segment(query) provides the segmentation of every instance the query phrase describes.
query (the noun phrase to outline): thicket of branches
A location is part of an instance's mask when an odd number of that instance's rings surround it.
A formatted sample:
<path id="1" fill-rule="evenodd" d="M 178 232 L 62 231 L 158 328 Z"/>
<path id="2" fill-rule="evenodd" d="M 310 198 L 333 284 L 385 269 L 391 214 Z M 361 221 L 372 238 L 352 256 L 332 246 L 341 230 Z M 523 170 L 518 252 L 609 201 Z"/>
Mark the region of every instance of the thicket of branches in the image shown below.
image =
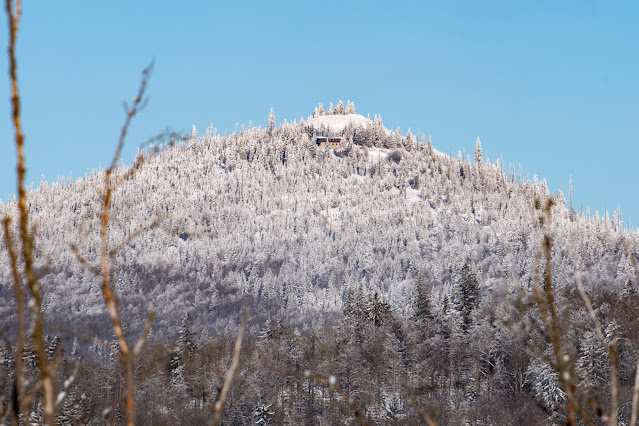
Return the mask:
<path id="1" fill-rule="evenodd" d="M 426 419 L 442 424 L 513 424 L 569 423 L 569 401 L 555 364 L 551 336 L 546 329 L 533 293 L 499 300 L 477 295 L 478 279 L 469 266 L 454 284 L 454 299 L 439 306 L 431 301 L 427 276 L 416 281 L 409 317 L 396 314 L 379 294 L 354 290 L 347 293 L 342 320 L 303 328 L 290 326 L 285 318 L 271 316 L 258 333 L 251 334 L 244 340 L 234 384 L 228 395 L 224 416 L 231 424 L 348 424 L 355 418 L 361 423 L 420 424 Z M 137 363 L 136 424 L 207 423 L 234 352 L 234 336 L 223 332 L 210 335 L 197 326 L 189 314 L 184 314 L 175 339 L 152 335 Z M 123 401 L 126 379 L 120 364 L 110 348 L 96 343 L 80 355 L 77 343 L 62 347 L 60 338 L 47 339 L 47 355 L 60 365 L 56 375 L 56 388 L 61 388 L 66 377 L 76 376 L 56 414 L 56 421 L 65 424 L 83 424 L 104 419 L 118 423 L 125 415 Z M 578 290 L 565 288 L 556 293 L 554 304 L 559 320 L 559 330 L 568 368 L 573 375 L 575 398 L 580 402 L 583 413 L 573 415 L 576 420 L 586 414 L 597 424 L 607 423 L 611 407 L 611 372 L 606 347 L 600 344 Z M 593 309 L 604 326 L 605 342 L 612 343 L 613 333 L 617 333 L 618 419 L 627 424 L 630 419 L 638 345 L 639 297 L 631 286 L 623 293 L 602 291 L 593 295 Z M 2 351 L 1 383 L 7 398 L 15 365 L 12 348 L 7 346 Z M 33 346 L 27 343 L 23 355 L 27 376 L 37 381 L 38 369 Z M 41 419 L 42 408 L 35 399 L 29 409 L 31 420 Z"/>

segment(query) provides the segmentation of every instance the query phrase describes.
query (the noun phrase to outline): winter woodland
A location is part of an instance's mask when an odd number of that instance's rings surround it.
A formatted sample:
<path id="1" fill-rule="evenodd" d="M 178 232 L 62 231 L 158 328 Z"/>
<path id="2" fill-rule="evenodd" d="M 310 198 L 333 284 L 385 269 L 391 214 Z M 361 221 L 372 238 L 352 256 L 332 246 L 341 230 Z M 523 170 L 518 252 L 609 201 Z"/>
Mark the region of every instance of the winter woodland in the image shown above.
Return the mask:
<path id="1" fill-rule="evenodd" d="M 137 337 L 151 302 L 158 312 L 138 372 L 138 424 L 206 423 L 232 353 L 233 340 L 245 309 L 249 314 L 246 342 L 224 415 L 227 424 L 350 424 L 354 419 L 360 423 L 421 424 L 424 413 L 439 424 L 552 424 L 566 422 L 566 394 L 547 356 L 550 348 L 532 298 L 534 284 L 543 285 L 544 258 L 538 257 L 544 229 L 536 203 L 552 198 L 552 274 L 563 337 L 577 378 L 580 396 L 605 410 L 610 406 L 608 356 L 594 334 L 585 308 L 575 289 L 575 274 L 578 270 L 610 340 L 614 330 L 619 334 L 620 419 L 628 422 L 636 359 L 639 354 L 637 272 L 632 259 L 639 257 L 639 234 L 623 228 L 622 213 L 576 211 L 562 193 L 550 194 L 545 181 L 485 156 L 478 138 L 473 158 L 440 153 L 427 135 L 387 130 L 379 116 L 372 119 L 357 114 L 351 101 L 324 109 L 321 103 L 307 120 L 278 123 L 272 110 L 266 128 L 249 126 L 229 135 L 218 134 L 213 126 L 201 132 L 194 128 L 188 138 L 150 157 L 114 194 L 107 244 L 119 248 L 111 274 L 130 334 Z M 122 373 L 107 348 L 114 339 L 97 280 L 71 249 L 74 244 L 89 264 L 99 264 L 102 169 L 85 176 L 64 178 L 29 190 L 28 211 L 37 231 L 36 261 L 44 291 L 43 306 L 51 358 L 61 360 L 60 381 L 76 367 L 77 377 L 57 415 L 61 424 L 121 421 Z M 0 376 L 4 411 L 10 399 L 16 314 L 8 256 L 0 257 L 0 314 L 7 343 L 0 350 Z M 316 136 L 341 136 L 339 150 L 319 149 Z M 0 218 L 17 213 L 16 201 L 0 204 Z M 32 372 L 38 369 L 32 351 L 22 355 Z M 37 422 L 42 410 L 34 399 L 29 416 Z M 127 166 L 121 166 L 113 178 L 126 175 Z M 594 419 L 599 419 L 596 408 L 587 408 Z"/>

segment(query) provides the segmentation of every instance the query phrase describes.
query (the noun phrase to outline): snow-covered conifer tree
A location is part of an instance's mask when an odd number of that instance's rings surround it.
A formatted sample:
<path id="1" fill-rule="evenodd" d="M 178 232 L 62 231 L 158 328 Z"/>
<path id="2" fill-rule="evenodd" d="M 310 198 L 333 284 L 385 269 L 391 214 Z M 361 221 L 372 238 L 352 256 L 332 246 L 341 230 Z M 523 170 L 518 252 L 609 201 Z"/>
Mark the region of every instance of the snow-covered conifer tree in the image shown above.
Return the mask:
<path id="1" fill-rule="evenodd" d="M 271 108 L 270 113 L 268 119 L 267 127 L 267 131 L 271 134 L 272 134 L 276 127 L 276 120 L 274 110 L 275 109 Z"/>
<path id="2" fill-rule="evenodd" d="M 549 420 L 554 424 L 564 423 L 565 419 L 560 411 L 566 400 L 566 393 L 561 384 L 556 370 L 546 362 L 542 360 L 537 360 L 530 365 L 526 372 L 526 382 L 529 383 L 534 396 L 545 405 L 550 412 Z"/>
<path id="3" fill-rule="evenodd" d="M 476 141 L 475 146 L 474 167 L 478 168 L 482 166 L 483 165 L 482 152 L 481 142 L 479 138 L 479 136 Z"/>
<path id="4" fill-rule="evenodd" d="M 461 270 L 456 284 L 454 296 L 454 302 L 457 309 L 461 314 L 463 322 L 463 327 L 466 328 L 471 324 L 472 320 L 471 313 L 472 315 L 473 310 L 479 306 L 481 294 L 480 295 L 479 283 L 474 272 L 471 269 L 469 264 L 465 263 Z"/>
<path id="5" fill-rule="evenodd" d="M 413 306 L 413 316 L 417 322 L 424 322 L 432 318 L 432 310 L 430 294 L 428 289 L 426 280 L 423 274 L 420 273 L 416 281 L 415 282 Z"/>
<path id="6" fill-rule="evenodd" d="M 349 100 L 348 102 L 347 100 L 347 105 L 345 109 L 345 113 L 346 115 L 355 114 L 356 112 L 355 108 L 354 103 Z"/>
<path id="7" fill-rule="evenodd" d="M 190 142 L 193 143 L 197 142 L 198 133 L 195 125 L 194 126 L 193 124 L 192 129 L 189 139 Z"/>

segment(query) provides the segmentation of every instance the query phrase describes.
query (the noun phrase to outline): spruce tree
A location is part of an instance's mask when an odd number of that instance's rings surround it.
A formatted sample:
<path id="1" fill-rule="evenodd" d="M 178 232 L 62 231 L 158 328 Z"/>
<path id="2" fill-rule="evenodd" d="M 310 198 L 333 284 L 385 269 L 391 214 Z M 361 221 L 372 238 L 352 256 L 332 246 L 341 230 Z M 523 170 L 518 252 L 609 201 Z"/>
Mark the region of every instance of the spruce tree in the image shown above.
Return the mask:
<path id="1" fill-rule="evenodd" d="M 369 301 L 367 307 L 367 312 L 369 320 L 377 327 L 381 327 L 382 325 L 387 324 L 391 316 L 390 308 L 386 301 L 382 300 L 376 290 L 371 298 L 369 295 Z"/>
<path id="2" fill-rule="evenodd" d="M 355 107 L 353 102 L 349 101 L 348 101 L 345 109 L 345 113 L 346 115 L 355 114 L 356 112 Z"/>
<path id="3" fill-rule="evenodd" d="M 478 168 L 482 166 L 483 162 L 482 153 L 481 140 L 480 142 L 479 136 L 476 141 L 475 146 L 474 167 Z"/>
<path id="4" fill-rule="evenodd" d="M 170 362 L 170 364 L 174 374 L 174 384 L 183 384 L 185 379 L 186 365 L 196 352 L 196 346 L 194 340 L 194 334 L 192 331 L 193 321 L 189 313 L 186 313 L 182 321 L 176 346 L 175 352 Z"/>
<path id="5" fill-rule="evenodd" d="M 276 120 L 274 110 L 275 109 L 271 108 L 268 120 L 267 127 L 267 131 L 271 134 L 272 134 L 276 127 Z"/>
<path id="6" fill-rule="evenodd" d="M 430 293 L 428 290 L 426 280 L 422 273 L 419 275 L 415 283 L 413 306 L 413 317 L 416 321 L 421 323 L 432 319 L 432 311 Z"/>
<path id="7" fill-rule="evenodd" d="M 467 263 L 465 263 L 461 270 L 455 290 L 454 301 L 457 311 L 459 311 L 462 317 L 463 323 L 462 325 L 465 331 L 472 322 L 472 312 L 479 306 L 481 294 L 480 293 L 479 284 L 475 274 Z"/>

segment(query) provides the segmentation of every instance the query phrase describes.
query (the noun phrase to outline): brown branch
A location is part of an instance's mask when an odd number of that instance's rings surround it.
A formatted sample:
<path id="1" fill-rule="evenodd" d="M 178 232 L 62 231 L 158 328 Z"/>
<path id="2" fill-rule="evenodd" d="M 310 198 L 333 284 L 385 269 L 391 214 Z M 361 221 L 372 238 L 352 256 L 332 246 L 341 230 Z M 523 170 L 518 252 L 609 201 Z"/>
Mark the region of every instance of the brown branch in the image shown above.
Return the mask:
<path id="1" fill-rule="evenodd" d="M 637 422 L 637 418 L 639 407 L 639 359 L 636 366 L 636 371 L 635 382 L 633 390 L 632 409 L 631 417 L 630 426 L 635 426 Z"/>
<path id="2" fill-rule="evenodd" d="M 542 213 L 541 222 L 545 227 L 540 250 L 537 254 L 533 274 L 533 284 L 535 292 L 535 297 L 546 328 L 546 332 L 551 341 L 555 360 L 548 358 L 552 367 L 556 370 L 568 400 L 567 415 L 569 425 L 577 425 L 577 414 L 581 417 L 582 421 L 588 425 L 594 425 L 593 421 L 583 408 L 577 397 L 577 390 L 574 371 L 570 368 L 568 355 L 564 353 L 562 342 L 559 317 L 556 311 L 552 278 L 552 240 L 551 236 L 552 222 L 552 208 L 555 201 L 551 198 L 547 201 Z M 544 290 L 540 289 L 538 283 L 538 266 L 542 253 L 545 257 Z M 535 200 L 536 207 L 540 207 L 540 200 Z"/>
<path id="3" fill-rule="evenodd" d="M 22 353 L 26 334 L 25 329 L 24 300 L 24 294 L 22 288 L 22 282 L 18 268 L 17 261 L 17 256 L 14 249 L 10 229 L 11 218 L 5 218 L 3 221 L 5 236 L 5 241 L 11 264 L 11 269 L 14 281 L 14 292 L 16 300 L 16 310 L 18 326 L 16 342 L 15 368 L 11 409 L 12 409 L 15 417 L 14 420 L 17 422 L 20 413 L 25 411 L 24 407 L 20 407 L 20 401 L 23 401 L 23 391 L 22 384 L 24 375 L 22 359 Z"/>
<path id="4" fill-rule="evenodd" d="M 143 331 L 138 341 L 134 347 L 133 352 L 133 356 L 136 357 L 140 354 L 143 346 L 148 337 L 152 323 L 155 317 L 156 312 L 152 305 L 149 308 L 149 314 L 145 323 Z"/>
<path id="5" fill-rule="evenodd" d="M 245 312 L 243 318 L 234 347 L 234 354 L 231 365 L 225 378 L 224 383 L 213 409 L 214 413 L 211 424 L 215 426 L 219 425 L 222 419 L 222 415 L 228 392 L 230 389 L 233 377 L 239 365 L 239 360 L 242 341 L 246 326 L 248 317 L 248 312 Z"/>
<path id="6" fill-rule="evenodd" d="M 142 76 L 138 92 L 134 100 L 131 109 L 125 104 L 126 119 L 121 129 L 120 136 L 112 162 L 106 172 L 106 175 L 110 176 L 113 171 L 117 166 L 131 122 L 135 115 L 145 107 L 147 102 L 144 98 L 147 85 L 154 64 L 151 64 L 142 70 Z"/>
<path id="7" fill-rule="evenodd" d="M 639 408 L 639 358 L 636 367 L 636 372 L 635 381 L 633 389 L 632 408 L 631 418 L 630 425 L 633 426 L 637 425 L 637 420 Z M 627 240 L 623 239 L 622 241 L 625 249 L 635 270 L 636 275 L 639 282 L 639 266 L 637 261 L 631 250 Z"/>
<path id="8" fill-rule="evenodd" d="M 133 118 L 139 111 L 143 109 L 146 103 L 144 96 L 152 65 L 143 70 L 139 89 L 131 107 L 126 107 L 126 117 L 120 133 L 120 138 L 111 164 L 104 174 L 104 190 L 102 198 L 102 209 L 100 229 L 101 253 L 100 257 L 101 285 L 104 301 L 111 320 L 111 324 L 120 350 L 120 359 L 125 369 L 126 384 L 125 393 L 125 406 L 127 425 L 135 425 L 135 401 L 134 397 L 136 385 L 134 368 L 136 353 L 131 350 L 123 334 L 119 301 L 111 289 L 110 260 L 114 254 L 108 247 L 108 227 L 110 216 L 111 201 L 118 184 L 121 180 L 111 183 L 111 176 L 116 170 L 127 133 Z M 147 336 L 154 315 L 152 311 L 143 333 L 136 345 L 139 353 Z M 130 170 L 132 174 L 143 163 L 143 155 Z"/>
<path id="9" fill-rule="evenodd" d="M 611 371 L 611 401 L 610 414 L 607 420 L 610 425 L 617 426 L 617 413 L 619 401 L 618 395 L 619 391 L 618 364 L 618 340 L 616 330 L 613 334 L 613 338 L 612 342 L 608 343 L 605 336 L 600 322 L 597 317 L 589 297 L 584 288 L 579 270 L 577 252 L 576 254 L 574 239 L 571 238 L 572 242 L 572 254 L 575 271 L 575 279 L 578 290 L 592 322 L 593 322 L 598 339 L 608 354 L 609 363 Z"/>
<path id="10" fill-rule="evenodd" d="M 40 371 L 40 378 L 44 394 L 44 423 L 53 425 L 55 414 L 55 395 L 53 373 L 50 369 L 46 355 L 43 328 L 42 302 L 43 298 L 41 285 L 34 272 L 34 246 L 33 235 L 29 229 L 29 216 L 27 208 L 27 193 L 25 183 L 26 172 L 24 150 L 24 137 L 21 122 L 20 100 L 17 76 L 17 63 L 15 50 L 21 11 L 21 0 L 15 0 L 15 11 L 13 0 L 6 0 L 6 12 L 8 16 L 10 33 L 9 42 L 9 70 L 11 86 L 11 94 L 12 116 L 17 154 L 17 181 L 19 217 L 20 240 L 22 244 L 21 253 L 24 263 L 24 273 L 31 298 L 32 314 L 32 335 Z"/>
<path id="11" fill-rule="evenodd" d="M 101 270 L 97 267 L 91 264 L 80 252 L 79 248 L 75 243 L 71 243 L 70 246 L 76 257 L 79 263 L 84 266 L 92 273 L 96 276 L 101 276 Z"/>
<path id="12" fill-rule="evenodd" d="M 436 426 L 436 424 L 427 414 L 423 408 L 419 407 L 418 409 L 417 407 L 417 411 L 428 426 Z"/>
<path id="13" fill-rule="evenodd" d="M 114 256 L 142 234 L 151 230 L 158 228 L 162 222 L 162 218 L 158 216 L 152 223 L 137 230 L 130 234 L 121 244 L 114 248 L 109 251 L 109 256 L 112 257 Z"/>

